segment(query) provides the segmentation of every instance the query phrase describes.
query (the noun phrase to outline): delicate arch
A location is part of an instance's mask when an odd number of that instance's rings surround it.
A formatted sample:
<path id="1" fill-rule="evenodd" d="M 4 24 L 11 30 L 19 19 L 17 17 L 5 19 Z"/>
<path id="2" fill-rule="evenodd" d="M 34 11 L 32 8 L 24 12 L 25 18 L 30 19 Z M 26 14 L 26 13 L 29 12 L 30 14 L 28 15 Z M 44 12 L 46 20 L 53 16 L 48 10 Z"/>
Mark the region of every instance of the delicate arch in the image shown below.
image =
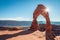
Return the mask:
<path id="1" fill-rule="evenodd" d="M 38 28 L 38 24 L 36 19 L 37 19 L 40 14 L 46 19 L 46 32 L 49 28 L 50 32 L 52 30 L 52 26 L 51 25 L 49 16 L 48 12 L 43 11 L 47 8 L 46 7 L 42 5 L 38 5 L 36 9 L 33 14 L 33 19 L 30 29 L 33 30 L 37 30 Z"/>

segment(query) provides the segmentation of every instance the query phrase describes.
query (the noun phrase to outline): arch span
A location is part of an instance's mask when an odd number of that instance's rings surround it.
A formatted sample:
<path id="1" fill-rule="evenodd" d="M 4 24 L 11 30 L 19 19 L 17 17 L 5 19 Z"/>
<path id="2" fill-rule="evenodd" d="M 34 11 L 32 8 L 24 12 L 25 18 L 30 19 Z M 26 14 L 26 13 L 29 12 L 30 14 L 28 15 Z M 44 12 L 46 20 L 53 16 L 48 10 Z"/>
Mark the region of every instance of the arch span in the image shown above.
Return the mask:
<path id="1" fill-rule="evenodd" d="M 44 30 L 48 31 L 47 30 L 51 31 L 52 29 L 52 27 L 50 21 L 49 15 L 47 11 L 46 10 L 45 12 L 46 8 L 44 5 L 40 4 L 40 6 L 39 4 L 33 14 L 33 19 L 30 29 L 33 30 L 37 30 L 38 29 L 38 25 L 37 20 L 38 16 L 41 15 L 46 19 L 46 29 Z"/>

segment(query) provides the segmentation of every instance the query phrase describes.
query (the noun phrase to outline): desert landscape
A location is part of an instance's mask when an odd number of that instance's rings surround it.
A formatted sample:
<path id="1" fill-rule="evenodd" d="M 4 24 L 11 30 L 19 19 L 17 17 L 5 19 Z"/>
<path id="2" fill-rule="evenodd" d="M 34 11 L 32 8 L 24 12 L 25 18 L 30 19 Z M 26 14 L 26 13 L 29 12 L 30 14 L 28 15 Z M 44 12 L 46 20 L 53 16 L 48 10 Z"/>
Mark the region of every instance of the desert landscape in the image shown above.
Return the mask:
<path id="1" fill-rule="evenodd" d="M 0 0 L 0 40 L 60 40 L 60 0 Z"/>
<path id="2" fill-rule="evenodd" d="M 29 27 L 16 27 L 12 28 L 6 27 L 0 27 L 0 40 L 47 40 L 46 37 L 47 36 L 45 31 L 43 30 L 45 30 L 44 26 L 46 25 L 44 24 L 40 24 L 40 26 L 38 30 L 34 31 L 30 30 Z M 52 25 L 54 29 L 52 30 L 55 34 L 56 35 L 54 39 L 56 40 L 60 40 L 60 31 L 59 33 L 60 29 L 57 28 L 60 27 L 60 26 L 54 25 Z M 49 38 L 49 40 L 50 40 L 50 39 Z M 53 39 L 52 38 L 52 40 L 53 40 Z"/>

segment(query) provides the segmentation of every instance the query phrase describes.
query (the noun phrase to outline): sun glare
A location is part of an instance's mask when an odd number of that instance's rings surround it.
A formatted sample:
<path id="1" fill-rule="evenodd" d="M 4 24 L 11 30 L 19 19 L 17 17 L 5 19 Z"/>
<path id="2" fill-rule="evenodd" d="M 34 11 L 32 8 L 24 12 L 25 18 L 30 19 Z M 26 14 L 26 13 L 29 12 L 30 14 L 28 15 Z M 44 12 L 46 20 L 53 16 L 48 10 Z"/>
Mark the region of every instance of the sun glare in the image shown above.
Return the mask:
<path id="1" fill-rule="evenodd" d="M 48 13 L 49 9 L 50 8 L 46 8 L 45 12 L 46 10 Z"/>

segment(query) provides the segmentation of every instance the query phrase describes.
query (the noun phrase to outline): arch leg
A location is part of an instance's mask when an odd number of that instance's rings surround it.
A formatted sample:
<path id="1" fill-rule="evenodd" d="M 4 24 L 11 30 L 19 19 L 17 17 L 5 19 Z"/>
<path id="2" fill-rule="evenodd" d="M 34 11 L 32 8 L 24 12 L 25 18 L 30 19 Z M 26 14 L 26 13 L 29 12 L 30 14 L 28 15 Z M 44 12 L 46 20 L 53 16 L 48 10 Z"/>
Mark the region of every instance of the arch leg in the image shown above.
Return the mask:
<path id="1" fill-rule="evenodd" d="M 54 37 L 55 39 L 55 34 L 53 33 L 52 28 L 49 17 L 48 13 L 44 13 L 46 14 L 41 14 L 45 17 L 46 21 L 46 40 L 55 40 Z"/>
<path id="2" fill-rule="evenodd" d="M 38 25 L 37 20 L 34 19 L 32 22 L 30 29 L 33 30 L 37 30 L 38 29 Z"/>
<path id="3" fill-rule="evenodd" d="M 30 29 L 33 30 L 37 30 L 38 28 L 37 18 L 39 15 L 38 11 L 39 13 L 38 8 L 39 7 L 37 7 L 33 14 L 33 19 Z"/>
<path id="4" fill-rule="evenodd" d="M 52 27 L 50 21 L 49 15 L 48 12 L 47 13 L 43 13 L 41 14 L 46 20 L 46 29 L 44 30 L 49 31 L 47 30 L 52 31 Z"/>

